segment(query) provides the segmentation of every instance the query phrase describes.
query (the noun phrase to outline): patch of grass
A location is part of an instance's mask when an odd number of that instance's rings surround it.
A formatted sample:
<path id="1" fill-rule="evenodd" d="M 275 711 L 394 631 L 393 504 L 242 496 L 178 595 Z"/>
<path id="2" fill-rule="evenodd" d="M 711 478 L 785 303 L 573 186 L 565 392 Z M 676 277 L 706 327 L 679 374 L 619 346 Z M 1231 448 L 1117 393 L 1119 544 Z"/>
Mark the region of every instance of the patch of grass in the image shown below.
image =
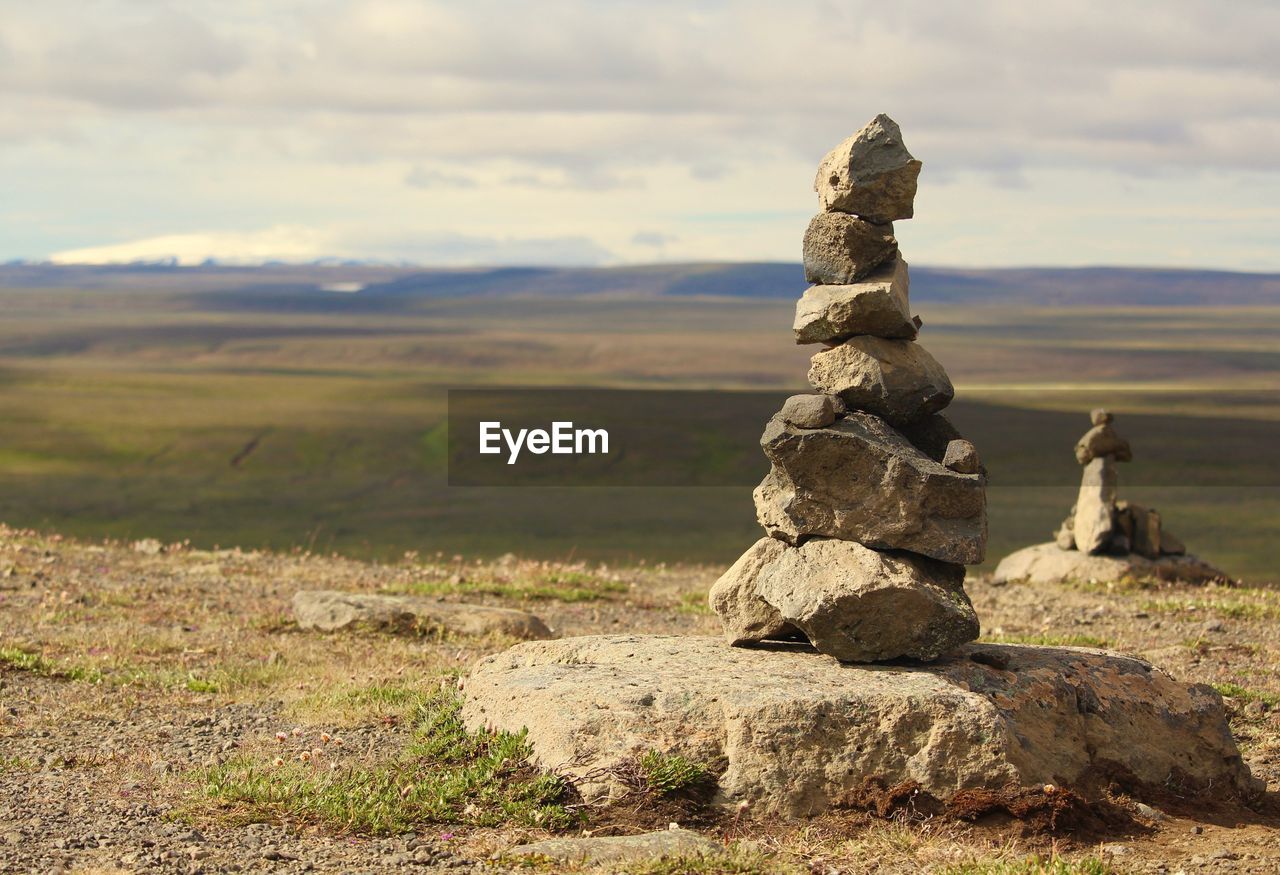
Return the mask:
<path id="1" fill-rule="evenodd" d="M 1017 861 L 972 862 L 949 867 L 943 871 L 948 875 L 1116 875 L 1117 871 L 1113 867 L 1097 858 L 1091 857 L 1075 861 L 1069 861 L 1060 857 L 1055 856 L 1048 859 L 1032 857 Z"/>
<path id="2" fill-rule="evenodd" d="M 1256 690 L 1229 682 L 1212 684 L 1213 686 L 1222 696 L 1246 702 L 1259 701 L 1272 708 L 1280 708 L 1280 695 L 1264 691 Z"/>
<path id="3" fill-rule="evenodd" d="M 1226 598 L 1202 598 L 1176 599 L 1148 600 L 1140 604 L 1140 609 L 1152 613 L 1176 614 L 1199 613 L 1208 613 L 1232 619 L 1259 620 L 1280 618 L 1280 606 Z"/>
<path id="4" fill-rule="evenodd" d="M 401 592 L 424 595 L 466 595 L 479 594 L 519 600 L 553 600 L 565 602 L 581 602 L 605 599 L 628 592 L 628 587 L 625 583 L 585 572 L 560 570 L 533 574 L 528 576 L 468 578 L 458 575 L 442 580 L 429 580 L 415 581 L 397 589 Z"/>
<path id="5" fill-rule="evenodd" d="M 395 834 L 425 823 L 443 823 L 481 826 L 518 825 L 557 828 L 568 826 L 575 818 L 565 804 L 571 789 L 561 777 L 535 772 L 527 763 L 529 751 L 523 734 L 467 733 L 459 715 L 460 699 L 441 693 L 418 706 L 414 739 L 394 761 L 367 765 L 332 765 L 318 757 L 271 766 L 243 757 L 204 772 L 202 796 L 226 817 L 239 822 L 287 819 L 369 834 Z"/>
<path id="6" fill-rule="evenodd" d="M 436 688 L 435 677 L 421 679 L 419 684 L 411 686 L 398 681 L 384 681 L 361 685 L 330 687 L 309 695 L 295 704 L 293 710 L 302 713 L 332 717 L 351 722 L 358 722 L 372 716 L 394 715 L 401 718 L 409 717 L 428 704 L 432 693 L 427 690 Z"/>
<path id="7" fill-rule="evenodd" d="M 679 612 L 689 614 L 700 615 L 712 613 L 706 592 L 689 592 L 681 595 L 680 599 L 676 607 Z"/>
<path id="8" fill-rule="evenodd" d="M 652 750 L 642 755 L 637 762 L 640 775 L 647 789 L 660 796 L 667 796 L 704 788 L 715 780 L 714 774 L 704 766 L 678 754 L 668 754 L 662 751 Z"/>
<path id="9" fill-rule="evenodd" d="M 71 665 L 58 665 L 49 661 L 39 654 L 12 646 L 2 646 L 0 650 L 0 666 L 50 677 L 95 683 L 102 679 L 102 673 L 98 670 L 90 667 Z"/>
<path id="10" fill-rule="evenodd" d="M 1105 639 L 1084 634 L 1055 635 L 1044 633 L 1031 635 L 997 635 L 985 637 L 981 641 L 987 643 L 997 643 L 1045 646 L 1064 646 L 1103 649 L 1110 647 L 1111 643 Z"/>

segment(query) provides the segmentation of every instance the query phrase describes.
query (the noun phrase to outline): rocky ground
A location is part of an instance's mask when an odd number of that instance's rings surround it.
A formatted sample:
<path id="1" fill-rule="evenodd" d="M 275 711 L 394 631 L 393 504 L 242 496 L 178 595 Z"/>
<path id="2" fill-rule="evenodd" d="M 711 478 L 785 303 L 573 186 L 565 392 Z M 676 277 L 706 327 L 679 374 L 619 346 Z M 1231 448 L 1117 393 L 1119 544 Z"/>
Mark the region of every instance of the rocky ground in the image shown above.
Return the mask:
<path id="1" fill-rule="evenodd" d="M 702 862 L 621 864 L 636 872 L 1280 872 L 1280 833 L 1274 789 L 1280 785 L 1280 590 L 1243 587 L 994 584 L 981 578 L 967 583 L 988 640 L 1109 647 L 1142 655 L 1181 679 L 1215 684 L 1224 695 L 1247 762 L 1274 790 L 1259 808 L 1154 809 L 1123 798 L 1114 801 L 1130 818 L 1082 830 L 1045 830 L 991 815 L 974 822 L 899 810 L 886 817 L 853 809 L 806 823 L 764 822 L 708 810 L 654 779 L 610 810 L 575 808 L 571 789 L 550 785 L 519 763 L 518 740 L 470 739 L 451 722 L 449 698 L 459 676 L 479 657 L 513 643 L 502 636 L 468 637 L 433 628 L 416 635 L 301 632 L 288 613 L 298 588 L 411 593 L 530 610 L 562 636 L 614 631 L 705 634 L 716 631 L 703 599 L 719 568 L 606 568 L 506 560 L 481 564 L 450 556 L 409 556 L 394 564 L 370 564 L 314 555 L 195 551 L 182 545 L 74 543 L 55 536 L 0 529 L 0 871 L 501 871 L 528 866 L 503 855 L 514 846 L 560 834 L 627 834 L 680 822 L 723 844 L 724 856 Z"/>

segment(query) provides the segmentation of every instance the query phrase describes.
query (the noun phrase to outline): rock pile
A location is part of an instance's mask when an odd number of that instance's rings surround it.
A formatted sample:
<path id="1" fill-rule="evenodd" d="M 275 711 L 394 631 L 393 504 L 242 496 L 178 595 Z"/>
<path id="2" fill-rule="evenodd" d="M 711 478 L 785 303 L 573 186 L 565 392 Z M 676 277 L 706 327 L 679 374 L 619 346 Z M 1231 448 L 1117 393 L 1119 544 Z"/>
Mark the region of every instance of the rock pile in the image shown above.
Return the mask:
<path id="1" fill-rule="evenodd" d="M 758 518 L 768 535 L 751 547 L 715 585 L 709 598 L 731 644 L 805 636 L 819 650 L 843 661 L 867 662 L 906 657 L 929 661 L 978 636 L 979 623 L 963 587 L 964 565 L 982 562 L 986 544 L 985 475 L 976 451 L 940 412 L 953 399 L 954 389 L 943 367 L 915 340 L 922 322 L 910 313 L 908 265 L 898 248 L 892 221 L 911 218 L 920 163 L 907 151 L 897 124 L 883 113 L 822 159 L 814 185 L 823 211 L 811 220 L 802 242 L 806 279 L 813 284 L 798 301 L 793 329 L 797 343 L 825 345 L 813 356 L 808 379 L 819 395 L 793 395 L 767 425 L 760 442 L 772 468 L 754 494 Z"/>
<path id="2" fill-rule="evenodd" d="M 1076 504 L 1055 534 L 1054 543 L 1025 548 L 1003 559 L 994 573 L 996 582 L 1018 579 L 1052 582 L 1073 579 L 1111 581 L 1125 577 L 1178 579 L 1195 582 L 1226 577 L 1224 573 L 1188 554 L 1181 540 L 1163 528 L 1161 517 L 1157 510 L 1117 498 L 1118 462 L 1132 461 L 1131 445 L 1113 428 L 1114 415 L 1100 408 L 1091 412 L 1092 428 L 1075 444 L 1075 457 L 1084 468 Z"/>

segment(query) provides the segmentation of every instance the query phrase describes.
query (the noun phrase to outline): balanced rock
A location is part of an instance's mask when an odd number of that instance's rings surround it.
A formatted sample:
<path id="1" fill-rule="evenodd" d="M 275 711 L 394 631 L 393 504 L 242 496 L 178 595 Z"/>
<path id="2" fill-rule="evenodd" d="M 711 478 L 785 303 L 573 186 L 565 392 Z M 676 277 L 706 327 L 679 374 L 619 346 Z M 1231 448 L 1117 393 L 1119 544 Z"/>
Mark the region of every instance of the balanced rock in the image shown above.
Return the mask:
<path id="1" fill-rule="evenodd" d="M 1086 465 L 1098 457 L 1109 456 L 1120 462 L 1132 461 L 1132 453 L 1129 442 L 1119 435 L 1108 420 L 1096 424 L 1080 439 L 1075 448 L 1076 460 L 1082 465 Z"/>
<path id="2" fill-rule="evenodd" d="M 876 549 L 913 551 L 948 563 L 975 564 L 983 560 L 986 539 L 985 478 L 980 474 L 964 474 L 948 469 L 878 417 L 855 410 L 824 429 L 796 429 L 775 416 L 764 431 L 760 442 L 773 467 L 754 493 L 758 520 L 771 536 L 796 544 L 808 537 L 819 536 L 855 541 Z"/>
<path id="3" fill-rule="evenodd" d="M 978 474 L 982 469 L 980 460 L 976 447 L 969 441 L 961 439 L 954 439 L 948 443 L 942 463 L 946 467 L 961 474 Z"/>
<path id="4" fill-rule="evenodd" d="M 892 224 L 877 225 L 846 213 L 821 212 L 811 220 L 803 240 L 803 260 L 806 282 L 822 284 L 848 284 L 862 279 L 897 252 L 897 242 L 893 235 Z"/>
<path id="5" fill-rule="evenodd" d="M 785 401 L 779 415 L 787 423 L 803 428 L 818 428 L 828 426 L 836 420 L 836 412 L 831 396 L 803 394 L 791 396 Z"/>
<path id="6" fill-rule="evenodd" d="M 906 657 L 926 661 L 935 659 L 956 646 L 979 637 L 979 622 L 963 587 L 965 568 L 905 552 L 880 552 L 849 541 L 814 538 L 797 547 L 787 547 L 759 568 L 755 589 L 765 603 L 775 607 L 783 620 L 800 630 L 819 651 L 842 661 L 871 662 Z"/>
<path id="7" fill-rule="evenodd" d="M 882 265 L 863 281 L 851 284 L 810 286 L 797 303 L 793 327 L 797 343 L 835 343 L 856 335 L 872 335 L 885 338 L 909 340 L 916 338 L 917 329 L 909 310 L 909 277 L 907 263 L 902 257 L 897 257 Z"/>
<path id="8" fill-rule="evenodd" d="M 720 798 L 729 805 L 747 801 L 753 817 L 807 817 L 837 806 L 873 778 L 888 786 L 915 781 L 924 793 L 944 800 L 965 789 L 1049 784 L 1097 799 L 1113 780 L 1121 790 L 1139 794 L 1176 776 L 1180 795 L 1198 799 L 1253 797 L 1259 790 L 1229 733 L 1220 696 L 1208 686 L 1182 684 L 1140 659 L 1080 648 L 968 644 L 928 666 L 870 666 L 838 663 L 799 644 L 776 644 L 763 648 L 727 648 L 720 638 L 617 635 L 525 643 L 479 662 L 467 680 L 463 717 L 468 727 L 518 732 L 525 729 L 535 764 L 568 771 L 589 801 L 622 790 L 629 763 L 653 749 L 717 767 Z"/>
<path id="9" fill-rule="evenodd" d="M 767 537 L 759 540 L 750 548 L 716 581 L 709 593 L 709 605 L 721 621 L 725 636 L 730 644 L 794 637 L 799 631 L 782 618 L 778 610 L 760 596 L 757 585 L 763 569 L 777 560 L 788 547 L 783 541 Z"/>
<path id="10" fill-rule="evenodd" d="M 880 224 L 911 218 L 921 162 L 913 158 L 904 145 L 899 125 L 886 115 L 880 113 L 870 123 L 829 152 L 820 163 L 814 185 L 822 210 L 856 214 L 871 223 Z"/>
<path id="11" fill-rule="evenodd" d="M 859 335 L 851 338 L 839 345 L 819 352 L 812 357 L 808 378 L 811 385 L 820 392 L 839 395 L 851 408 L 868 411 L 896 425 L 907 424 L 945 408 L 954 397 L 954 388 L 942 367 L 919 343 Z"/>
<path id="12" fill-rule="evenodd" d="M 497 607 L 436 601 L 429 598 L 320 590 L 303 590 L 295 593 L 292 604 L 295 619 L 301 629 L 327 631 L 346 629 L 397 632 L 445 631 L 471 635 L 480 635 L 495 632 L 526 639 L 543 639 L 555 636 L 537 616 L 521 611 Z"/>
<path id="13" fill-rule="evenodd" d="M 1111 456 L 1096 457 L 1085 466 L 1078 495 L 1072 528 L 1077 551 L 1091 554 L 1102 552 L 1111 541 L 1115 528 L 1115 514 L 1117 483 L 1117 474 L 1115 462 Z"/>
<path id="14" fill-rule="evenodd" d="M 1162 554 L 1162 523 L 1159 513 L 1153 509 L 1125 501 L 1118 501 L 1116 507 L 1117 526 L 1127 539 L 1130 551 L 1150 559 L 1158 559 Z"/>

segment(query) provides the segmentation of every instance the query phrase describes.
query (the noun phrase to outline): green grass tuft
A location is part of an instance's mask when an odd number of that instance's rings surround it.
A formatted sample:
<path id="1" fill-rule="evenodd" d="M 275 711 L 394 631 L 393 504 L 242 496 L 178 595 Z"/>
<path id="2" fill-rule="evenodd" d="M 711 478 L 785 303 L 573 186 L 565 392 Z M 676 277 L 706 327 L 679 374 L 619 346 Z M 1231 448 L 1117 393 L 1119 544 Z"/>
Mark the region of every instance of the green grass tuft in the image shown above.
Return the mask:
<path id="1" fill-rule="evenodd" d="M 203 797 L 233 820 L 245 822 L 286 818 L 364 834 L 395 834 L 425 823 L 460 824 L 479 826 L 515 825 L 557 828 L 568 826 L 576 818 L 565 805 L 571 788 L 561 777 L 535 772 L 527 763 L 529 751 L 523 734 L 467 732 L 459 716 L 460 699 L 441 693 L 420 705 L 413 740 L 395 760 L 366 766 L 340 763 L 336 769 L 323 756 L 274 766 L 243 757 L 208 770 L 204 775 Z"/>
<path id="2" fill-rule="evenodd" d="M 71 665 L 56 665 L 37 653 L 10 646 L 0 647 L 0 667 L 7 667 L 15 670 L 26 671 L 48 677 L 95 683 L 101 680 L 103 676 L 99 670 L 90 667 Z"/>
<path id="3" fill-rule="evenodd" d="M 1117 870 L 1097 858 L 1092 857 L 1075 861 L 1071 861 L 1055 856 L 1049 859 L 1031 857 L 1015 862 L 1002 861 L 966 863 L 944 869 L 946 875 L 1115 875 Z"/>
<path id="4" fill-rule="evenodd" d="M 1251 689 L 1234 683 L 1227 682 L 1213 684 L 1214 689 L 1222 696 L 1246 702 L 1259 701 L 1273 708 L 1280 708 L 1280 695 L 1264 691 Z"/>
<path id="5" fill-rule="evenodd" d="M 704 766 L 677 754 L 668 754 L 661 751 L 651 750 L 642 755 L 638 761 L 639 770 L 647 789 L 656 794 L 665 796 L 704 788 L 715 780 L 715 776 Z"/>
<path id="6" fill-rule="evenodd" d="M 1082 634 L 1056 635 L 1042 633 L 1033 635 L 996 635 L 985 637 L 980 640 L 984 643 L 994 643 L 1017 644 L 1044 646 L 1059 646 L 1082 647 L 1101 649 L 1111 647 L 1111 643 L 1107 640 L 1099 637 Z"/>
<path id="7" fill-rule="evenodd" d="M 551 571 L 526 577 L 498 578 L 482 577 L 474 579 L 453 577 L 443 580 L 421 580 L 397 587 L 396 591 L 418 595 L 486 595 L 519 600 L 553 600 L 565 602 L 581 602 L 605 599 L 628 592 L 628 587 L 625 583 L 578 571 Z"/>

